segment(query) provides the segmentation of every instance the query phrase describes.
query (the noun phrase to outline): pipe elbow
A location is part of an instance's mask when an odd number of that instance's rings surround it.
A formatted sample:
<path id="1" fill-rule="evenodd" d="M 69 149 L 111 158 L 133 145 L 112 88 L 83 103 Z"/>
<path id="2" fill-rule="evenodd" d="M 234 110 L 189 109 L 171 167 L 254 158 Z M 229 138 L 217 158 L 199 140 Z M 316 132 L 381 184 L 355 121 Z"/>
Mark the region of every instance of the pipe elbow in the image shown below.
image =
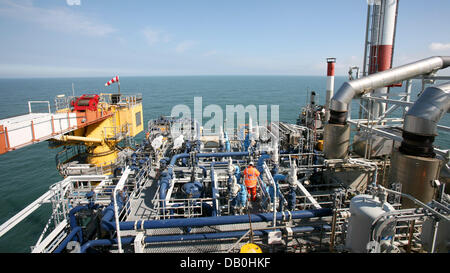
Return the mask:
<path id="1" fill-rule="evenodd" d="M 273 178 L 276 183 L 280 180 L 282 180 L 282 181 L 286 180 L 286 176 L 281 174 L 277 174 L 273 176 Z"/>
<path id="2" fill-rule="evenodd" d="M 428 157 L 435 157 L 434 149 L 433 147 L 434 137 L 437 136 L 437 125 L 440 120 L 450 109 L 450 81 L 441 85 L 429 87 L 425 89 L 420 97 L 408 111 L 405 116 L 403 130 L 403 140 L 399 149 L 402 153 L 415 156 Z"/>
<path id="3" fill-rule="evenodd" d="M 351 82 L 345 82 L 339 89 L 332 98 L 330 106 L 330 110 L 337 112 L 347 112 L 348 108 L 348 106 L 351 101 L 356 95 L 356 91 Z"/>
<path id="4" fill-rule="evenodd" d="M 335 94 L 332 99 L 330 105 L 331 114 L 330 121 L 332 123 L 336 123 L 337 113 L 346 113 L 349 105 L 354 97 L 361 95 L 369 91 L 421 75 L 425 75 L 450 66 L 450 56 L 434 56 L 408 64 L 380 72 L 369 75 L 365 77 L 350 81 L 344 83 Z"/>
<path id="5" fill-rule="evenodd" d="M 103 212 L 103 216 L 101 221 L 101 225 L 102 229 L 109 231 L 114 229 L 114 224 L 112 223 L 114 216 L 114 211 L 113 206 L 112 204 L 105 208 Z"/>
<path id="6" fill-rule="evenodd" d="M 439 56 L 442 60 L 443 62 L 442 69 L 447 68 L 449 65 L 450 67 L 450 56 Z"/>
<path id="7" fill-rule="evenodd" d="M 408 111 L 405 116 L 403 131 L 422 136 L 437 136 L 437 124 L 440 120 L 450 109 L 450 82 L 449 82 L 436 86 L 428 87 L 414 104 Z M 449 61 L 450 66 L 450 57 L 448 57 Z"/>

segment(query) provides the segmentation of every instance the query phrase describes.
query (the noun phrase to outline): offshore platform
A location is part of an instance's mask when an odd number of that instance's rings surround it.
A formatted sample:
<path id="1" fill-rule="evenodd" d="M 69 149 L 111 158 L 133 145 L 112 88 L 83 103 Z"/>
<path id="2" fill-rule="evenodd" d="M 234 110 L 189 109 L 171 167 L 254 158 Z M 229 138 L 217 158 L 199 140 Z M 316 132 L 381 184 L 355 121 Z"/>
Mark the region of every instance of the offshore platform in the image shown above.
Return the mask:
<path id="1" fill-rule="evenodd" d="M 52 213 L 42 233 L 36 235 L 37 243 L 30 249 L 34 253 L 124 253 L 215 252 L 224 253 L 247 252 L 284 252 L 423 253 L 448 252 L 450 248 L 450 197 L 447 185 L 450 178 L 449 150 L 436 148 L 433 141 L 440 131 L 450 131 L 450 127 L 438 124 L 450 108 L 450 83 L 436 83 L 450 76 L 436 76 L 437 72 L 450 66 L 450 56 L 435 56 L 397 67 L 392 67 L 393 54 L 398 7 L 398 0 L 381 0 L 368 2 L 363 68 L 350 67 L 348 80 L 334 93 L 334 74 L 335 58 L 327 58 L 326 102 L 323 106 L 316 103 L 316 92 L 311 92 L 308 104 L 302 108 L 296 124 L 281 122 L 258 123 L 253 120 L 230 129 L 225 127 L 209 132 L 195 119 L 162 116 L 148 122 L 144 142 L 135 144 L 133 137 L 143 131 L 142 95 L 110 94 L 86 94 L 79 97 L 56 96 L 55 111 L 46 113 L 33 113 L 29 101 L 29 114 L 0 120 L 0 154 L 43 141 L 48 141 L 49 147 L 61 149 L 57 154 L 57 168 L 64 179 L 53 184 L 46 193 L 0 226 L 1 237 L 43 204 L 52 203 Z M 255 201 L 249 200 L 242 172 L 253 161 L 261 174 L 257 180 L 258 195 Z M 420 96 L 412 102 L 412 80 L 422 81 Z M 351 118 L 351 101 L 358 99 L 359 103 L 358 119 Z"/>

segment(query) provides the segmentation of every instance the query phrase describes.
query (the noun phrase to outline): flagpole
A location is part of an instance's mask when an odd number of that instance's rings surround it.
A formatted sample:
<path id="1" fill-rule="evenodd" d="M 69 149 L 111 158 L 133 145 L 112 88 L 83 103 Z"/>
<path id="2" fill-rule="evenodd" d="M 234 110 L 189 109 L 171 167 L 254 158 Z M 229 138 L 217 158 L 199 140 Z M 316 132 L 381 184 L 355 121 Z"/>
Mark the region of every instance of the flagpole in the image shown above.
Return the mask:
<path id="1" fill-rule="evenodd" d="M 120 95 L 120 81 L 118 81 L 118 92 Z"/>

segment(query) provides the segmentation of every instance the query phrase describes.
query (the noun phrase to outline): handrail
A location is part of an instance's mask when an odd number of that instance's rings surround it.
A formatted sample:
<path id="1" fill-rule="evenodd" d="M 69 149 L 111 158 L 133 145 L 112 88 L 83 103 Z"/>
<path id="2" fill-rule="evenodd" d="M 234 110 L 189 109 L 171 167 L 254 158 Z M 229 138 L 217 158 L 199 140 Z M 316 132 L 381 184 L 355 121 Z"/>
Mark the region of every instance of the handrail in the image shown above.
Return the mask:
<path id="1" fill-rule="evenodd" d="M 52 113 L 51 112 L 50 102 L 48 101 L 28 101 L 28 106 L 30 115 L 32 113 L 31 104 L 32 103 L 47 103 L 48 105 L 48 113 Z"/>
<path id="2" fill-rule="evenodd" d="M 119 217 L 118 213 L 117 198 L 116 196 L 118 191 L 123 190 L 125 182 L 126 181 L 131 170 L 128 166 L 127 166 L 119 181 L 114 189 L 113 194 L 114 211 L 116 227 L 117 238 L 119 247 L 119 253 L 123 253 L 123 252 L 120 235 Z"/>

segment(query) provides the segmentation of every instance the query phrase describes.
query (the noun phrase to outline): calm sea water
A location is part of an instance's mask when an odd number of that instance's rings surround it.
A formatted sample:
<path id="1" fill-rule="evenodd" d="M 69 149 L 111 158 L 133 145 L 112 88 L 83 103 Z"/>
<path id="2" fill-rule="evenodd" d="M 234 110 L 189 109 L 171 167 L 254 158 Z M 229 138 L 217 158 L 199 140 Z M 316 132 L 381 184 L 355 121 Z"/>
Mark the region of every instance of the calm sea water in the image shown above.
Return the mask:
<path id="1" fill-rule="evenodd" d="M 157 118 L 161 115 L 170 115 L 173 106 L 180 104 L 188 105 L 193 113 L 194 96 L 202 97 L 203 108 L 210 104 L 216 104 L 222 107 L 225 116 L 225 105 L 269 105 L 279 105 L 279 117 L 281 121 L 295 123 L 301 108 L 306 103 L 309 91 L 316 91 L 316 100 L 323 105 L 325 99 L 326 77 L 298 76 L 172 76 L 168 77 L 121 77 L 121 93 L 142 93 L 145 125 L 149 119 Z M 49 149 L 46 142 L 26 147 L 0 156 L 0 223 L 3 223 L 48 190 L 49 186 L 61 179 L 55 168 L 55 159 L 56 150 Z M 34 100 L 54 102 L 54 97 L 59 94 L 71 95 L 73 82 L 76 96 L 86 93 L 115 92 L 117 88 L 116 84 L 106 88 L 104 84 L 109 78 L 59 78 L 57 79 L 0 79 L 0 119 L 29 112 L 27 101 Z M 49 217 L 52 205 L 44 205 L 20 224 L 0 238 L 0 252 L 30 252 L 30 246 L 35 244 Z M 450 147 L 450 134 L 443 132 L 436 140 L 437 146 Z M 346 77 L 335 77 L 335 90 L 346 81 Z M 352 117 L 357 117 L 359 99 L 353 101 Z M 420 87 L 420 82 L 414 83 L 413 101 Z M 444 125 L 450 126 L 450 118 L 448 115 L 440 122 Z M 404 89 L 397 88 L 392 92 L 402 92 Z M 137 137 L 142 140 L 143 132 Z M 204 124 L 209 118 L 204 118 Z"/>

